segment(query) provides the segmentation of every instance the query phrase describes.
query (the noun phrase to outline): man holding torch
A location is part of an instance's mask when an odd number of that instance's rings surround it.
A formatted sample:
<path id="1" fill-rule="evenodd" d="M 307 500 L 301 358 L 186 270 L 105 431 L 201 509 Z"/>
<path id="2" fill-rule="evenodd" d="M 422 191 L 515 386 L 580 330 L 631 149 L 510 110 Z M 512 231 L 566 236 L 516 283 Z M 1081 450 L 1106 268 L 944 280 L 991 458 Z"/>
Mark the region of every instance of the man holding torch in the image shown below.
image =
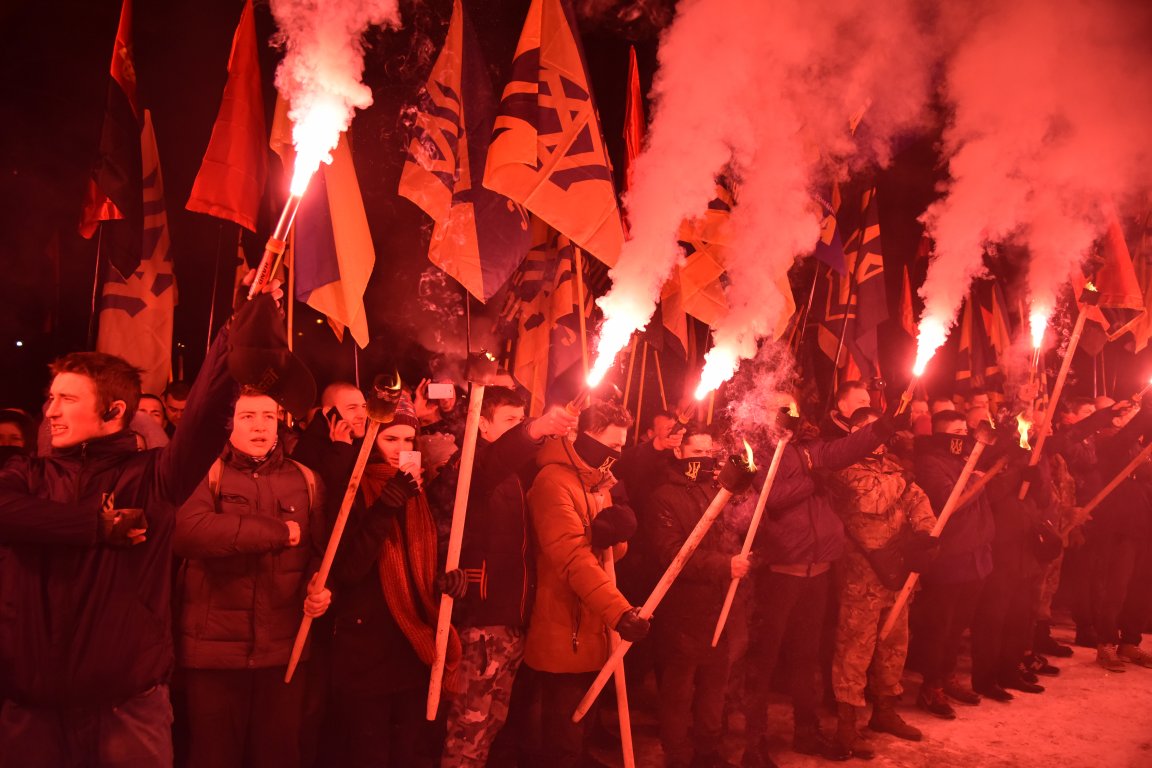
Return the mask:
<path id="1" fill-rule="evenodd" d="M 836 440 L 801 437 L 794 418 L 781 411 L 782 426 L 798 436 L 783 453 L 776 480 L 766 501 L 767 523 L 761 526 L 755 546 L 768 566 L 754 572 L 755 599 L 749 630 L 748 671 L 746 711 L 747 747 L 742 764 L 747 768 L 773 766 L 766 739 L 768 699 L 772 676 L 783 644 L 787 643 L 791 653 L 794 724 L 793 750 L 806 754 L 820 754 L 835 760 L 851 756 L 820 732 L 817 711 L 820 695 L 818 682 L 820 634 L 831 581 L 831 564 L 842 556 L 845 545 L 844 529 L 827 496 L 817 481 L 818 470 L 839 471 L 863 459 L 896 432 L 892 418 L 885 416 L 849 436 Z"/>
<path id="2" fill-rule="evenodd" d="M 610 654 L 609 632 L 614 629 L 624 641 L 637 642 L 645 638 L 650 625 L 618 590 L 604 569 L 603 551 L 612 547 L 618 557 L 624 554 L 621 545 L 633 535 L 637 524 L 633 511 L 609 492 L 614 480 L 611 469 L 620 456 L 633 418 L 622 406 L 599 401 L 581 413 L 576 441 L 558 439 L 547 442 L 536 459 L 541 469 L 526 497 L 537 547 L 537 589 L 525 649 L 525 663 L 540 674 L 543 703 L 542 743 L 546 752 L 541 763 L 554 768 L 575 768 L 584 757 L 584 723 L 572 723 L 572 713 Z"/>

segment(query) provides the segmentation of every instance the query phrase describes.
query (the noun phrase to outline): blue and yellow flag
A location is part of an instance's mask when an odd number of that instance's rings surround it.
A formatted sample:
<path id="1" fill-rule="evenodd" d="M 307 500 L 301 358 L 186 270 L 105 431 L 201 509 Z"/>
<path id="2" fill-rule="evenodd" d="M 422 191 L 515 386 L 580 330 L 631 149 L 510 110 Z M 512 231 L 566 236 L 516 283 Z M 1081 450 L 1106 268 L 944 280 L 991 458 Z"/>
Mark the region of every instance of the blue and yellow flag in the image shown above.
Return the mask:
<path id="1" fill-rule="evenodd" d="M 159 158 L 150 113 L 145 109 L 140 140 L 143 178 L 143 203 L 144 226 L 141 252 L 144 257 L 126 279 L 110 261 L 104 266 L 104 282 L 100 308 L 97 350 L 120 357 L 142 370 L 142 388 L 145 393 L 160 394 L 171 378 L 171 350 L 176 289 Z"/>
<path id="2" fill-rule="evenodd" d="M 520 207 L 503 195 L 490 191 L 481 184 L 496 110 L 495 95 L 474 34 L 460 0 L 455 0 L 447 37 L 424 88 L 420 92 L 413 132 L 399 186 L 399 194 L 417 205 L 435 221 L 428 252 L 429 260 L 463 285 L 475 297 L 485 302 L 502 287 L 524 258 L 530 244 L 526 217 Z"/>
<path id="3" fill-rule="evenodd" d="M 623 244 L 623 231 L 608 153 L 605 147 L 575 29 L 563 0 L 533 0 L 518 45 L 510 79 L 504 90 L 489 149 L 483 185 L 519 203 L 602 262 L 613 267 Z"/>
<path id="4" fill-rule="evenodd" d="M 295 219 L 292 269 L 296 270 L 295 297 L 326 316 L 340 338 L 346 328 L 361 349 L 369 344 L 369 332 L 363 296 L 375 264 L 375 252 L 355 169 L 345 134 L 332 152 L 333 160 L 330 165 L 323 164 L 311 181 Z M 282 99 L 278 99 L 269 144 L 280 156 L 289 174 L 292 164 L 291 122 L 288 116 L 288 104 Z"/>

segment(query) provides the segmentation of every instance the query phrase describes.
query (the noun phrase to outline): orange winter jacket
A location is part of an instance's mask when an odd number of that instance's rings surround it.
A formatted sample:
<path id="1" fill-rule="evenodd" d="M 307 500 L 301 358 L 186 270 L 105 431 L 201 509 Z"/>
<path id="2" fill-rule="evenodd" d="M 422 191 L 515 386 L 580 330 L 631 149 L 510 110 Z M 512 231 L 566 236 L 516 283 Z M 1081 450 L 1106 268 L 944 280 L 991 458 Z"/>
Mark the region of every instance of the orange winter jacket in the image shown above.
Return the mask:
<path id="1" fill-rule="evenodd" d="M 608 632 L 631 606 L 607 575 L 602 564 L 603 550 L 592 550 L 590 522 L 613 502 L 606 488 L 612 481 L 611 474 L 592 468 L 579 458 L 568 439 L 549 439 L 537 457 L 541 469 L 527 495 L 529 513 L 538 550 L 537 567 L 537 589 L 527 635 L 525 662 L 535 670 L 554 673 L 597 672 L 609 656 Z M 616 558 L 624 556 L 624 544 L 613 548 Z"/>

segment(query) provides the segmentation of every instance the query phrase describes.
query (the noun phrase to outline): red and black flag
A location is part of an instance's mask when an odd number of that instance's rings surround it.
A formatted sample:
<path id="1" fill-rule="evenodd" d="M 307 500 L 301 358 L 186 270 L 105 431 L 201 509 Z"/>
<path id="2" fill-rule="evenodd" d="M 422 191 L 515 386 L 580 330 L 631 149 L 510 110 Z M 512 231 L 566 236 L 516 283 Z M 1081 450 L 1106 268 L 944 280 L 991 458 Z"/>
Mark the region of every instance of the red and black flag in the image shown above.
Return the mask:
<path id="1" fill-rule="evenodd" d="M 124 277 L 131 276 L 141 261 L 144 220 L 143 206 L 141 146 L 142 113 L 137 98 L 137 87 L 132 45 L 132 19 L 131 0 L 124 0 L 114 45 L 105 111 L 99 148 L 99 158 L 92 172 L 78 230 L 83 237 L 90 238 L 101 228 L 100 245 L 101 255 Z"/>
<path id="2" fill-rule="evenodd" d="M 530 244 L 527 219 L 522 208 L 503 195 L 485 188 L 482 181 L 497 106 L 487 68 L 461 0 L 455 0 L 445 43 L 419 96 L 413 131 L 399 186 L 399 193 L 423 209 L 435 222 L 429 245 L 428 259 L 463 285 L 474 297 L 486 302 L 502 286 L 524 258 Z"/>
<path id="3" fill-rule="evenodd" d="M 517 48 L 510 80 L 504 90 L 489 149 L 483 185 L 516 201 L 608 266 L 614 266 L 623 243 L 623 230 L 612 174 L 573 20 L 566 0 L 532 0 Z"/>
<path id="4" fill-rule="evenodd" d="M 210 140 L 186 206 L 190 210 L 229 220 L 254 232 L 268 173 L 267 133 L 258 54 L 258 46 L 252 0 L 246 0 L 235 32 L 228 64 L 228 78 Z"/>
<path id="5" fill-rule="evenodd" d="M 1004 361 L 1011 344 L 1007 306 L 1003 291 L 998 281 L 991 279 L 979 279 L 974 281 L 961 313 L 955 378 L 957 390 L 962 393 L 977 389 L 1002 392 L 1005 379 Z"/>

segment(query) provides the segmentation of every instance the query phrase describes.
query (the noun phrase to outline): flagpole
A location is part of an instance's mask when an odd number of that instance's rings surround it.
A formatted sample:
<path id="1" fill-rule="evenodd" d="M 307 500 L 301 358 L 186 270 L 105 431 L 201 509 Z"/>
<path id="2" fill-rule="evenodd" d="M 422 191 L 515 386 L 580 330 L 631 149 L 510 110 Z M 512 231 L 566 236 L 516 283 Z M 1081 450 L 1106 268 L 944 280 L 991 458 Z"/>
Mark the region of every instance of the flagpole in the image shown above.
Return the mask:
<path id="1" fill-rule="evenodd" d="M 807 303 L 804 308 L 803 314 L 798 320 L 801 324 L 798 330 L 794 352 L 798 353 L 802 346 L 804 339 L 809 316 L 814 299 L 816 287 L 820 276 L 820 268 L 822 263 L 816 259 L 814 274 Z"/>
<path id="2" fill-rule="evenodd" d="M 630 342 L 629 359 L 623 393 L 623 404 L 627 408 L 631 391 L 631 386 L 633 375 L 638 338 L 634 333 Z"/>
<path id="3" fill-rule="evenodd" d="M 856 263 L 854 263 L 853 268 L 849 273 L 849 290 L 843 313 L 842 328 L 839 336 L 836 354 L 834 360 L 833 379 L 832 386 L 829 391 L 824 410 L 825 412 L 830 411 L 835 393 L 838 386 L 839 362 L 844 345 L 849 324 L 849 315 L 856 285 Z M 856 259 L 859 260 L 859 254 L 857 250 Z"/>
<path id="4" fill-rule="evenodd" d="M 215 313 L 218 291 L 224 222 L 222 220 L 218 222 L 218 240 L 213 273 L 213 278 L 211 291 L 205 355 L 207 355 L 210 349 L 213 335 Z M 238 242 L 240 236 L 238 231 Z"/>
<path id="5" fill-rule="evenodd" d="M 295 262 L 294 237 L 288 239 L 286 260 L 287 276 L 287 295 L 286 300 L 287 310 L 286 314 L 287 330 L 287 344 L 289 352 L 294 349 L 294 335 L 296 307 L 295 292 Z"/>
<path id="6" fill-rule="evenodd" d="M 662 410 L 668 411 L 667 399 L 659 354 L 659 350 L 654 348 L 653 350 L 654 362 L 658 380 L 660 399 L 661 397 Z"/>
<path id="7" fill-rule="evenodd" d="M 644 390 L 648 352 L 648 343 L 644 340 L 642 348 L 642 353 L 640 371 L 640 377 L 637 386 L 637 400 L 635 412 L 635 424 L 634 441 L 638 444 L 641 427 L 641 418 L 643 403 Z"/>
<path id="8" fill-rule="evenodd" d="M 100 277 L 102 265 L 102 244 L 103 224 L 101 223 L 97 228 L 96 253 L 89 323 L 87 335 L 87 349 L 94 350 L 96 345 L 97 319 L 99 292 L 101 282 Z"/>
<path id="9" fill-rule="evenodd" d="M 585 288 L 583 274 L 583 257 L 582 250 L 579 246 L 573 245 L 574 255 L 574 263 L 578 306 L 577 310 L 581 341 L 581 350 L 584 379 L 587 379 L 590 370 L 585 309 Z"/>

